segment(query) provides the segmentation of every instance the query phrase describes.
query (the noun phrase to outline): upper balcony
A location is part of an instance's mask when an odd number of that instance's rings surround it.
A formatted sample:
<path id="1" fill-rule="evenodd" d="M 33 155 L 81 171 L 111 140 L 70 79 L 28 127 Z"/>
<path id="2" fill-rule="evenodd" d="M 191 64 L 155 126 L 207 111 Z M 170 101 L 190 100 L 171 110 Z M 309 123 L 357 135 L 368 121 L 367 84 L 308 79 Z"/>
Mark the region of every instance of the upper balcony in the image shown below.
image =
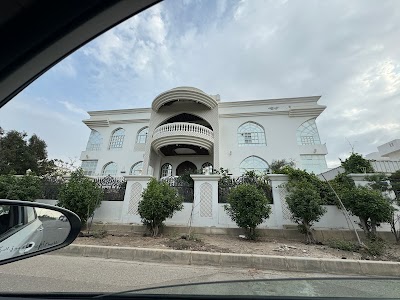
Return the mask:
<path id="1" fill-rule="evenodd" d="M 155 129 L 153 135 L 152 146 L 154 150 L 162 152 L 165 156 L 176 155 L 188 155 L 192 154 L 197 155 L 208 155 L 212 151 L 214 143 L 214 135 L 213 131 L 205 126 L 194 123 L 182 122 L 175 122 L 162 125 Z"/>
<path id="2" fill-rule="evenodd" d="M 217 100 L 212 97 L 213 96 L 208 95 L 199 89 L 191 87 L 179 87 L 167 91 L 157 96 L 154 100 L 152 104 L 152 109 L 157 112 L 162 106 L 171 104 L 172 102 L 184 100 L 187 101 L 191 101 L 202 104 L 210 109 L 215 108 L 218 104 Z"/>

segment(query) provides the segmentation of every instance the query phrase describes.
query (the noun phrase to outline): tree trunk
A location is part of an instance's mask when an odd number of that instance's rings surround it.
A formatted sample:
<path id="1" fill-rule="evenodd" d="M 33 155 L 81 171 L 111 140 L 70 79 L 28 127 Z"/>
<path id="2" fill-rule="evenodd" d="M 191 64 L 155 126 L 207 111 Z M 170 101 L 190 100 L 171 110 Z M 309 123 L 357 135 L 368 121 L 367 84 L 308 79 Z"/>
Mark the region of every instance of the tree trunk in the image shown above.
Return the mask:
<path id="1" fill-rule="evenodd" d="M 158 222 L 157 221 L 153 219 L 150 223 L 150 228 L 152 236 L 153 237 L 154 237 L 158 236 L 159 230 Z"/>
<path id="2" fill-rule="evenodd" d="M 153 237 L 157 237 L 158 235 L 159 230 L 159 226 L 158 225 L 154 225 L 153 228 Z"/>
<path id="3" fill-rule="evenodd" d="M 305 230 L 306 239 L 306 243 L 311 244 L 315 244 L 316 242 L 314 235 L 311 228 L 311 225 L 306 222 L 303 222 L 303 226 Z"/>
<path id="4" fill-rule="evenodd" d="M 395 219 L 395 215 L 393 212 L 390 222 L 391 227 L 391 231 L 395 237 L 397 243 L 400 243 L 400 232 L 398 232 L 397 228 L 396 230 L 396 226 L 397 220 Z"/>
<path id="5" fill-rule="evenodd" d="M 367 238 L 368 236 L 369 238 L 370 232 L 369 227 L 366 219 L 365 219 L 361 217 L 359 217 L 360 222 L 360 226 L 363 230 Z"/>
<path id="6" fill-rule="evenodd" d="M 376 230 L 377 224 L 375 220 L 371 220 L 370 236 L 373 239 L 377 238 L 376 237 L 376 232 L 377 234 Z"/>
<path id="7" fill-rule="evenodd" d="M 251 240 L 255 240 L 256 238 L 255 228 L 247 228 L 247 238 Z"/>

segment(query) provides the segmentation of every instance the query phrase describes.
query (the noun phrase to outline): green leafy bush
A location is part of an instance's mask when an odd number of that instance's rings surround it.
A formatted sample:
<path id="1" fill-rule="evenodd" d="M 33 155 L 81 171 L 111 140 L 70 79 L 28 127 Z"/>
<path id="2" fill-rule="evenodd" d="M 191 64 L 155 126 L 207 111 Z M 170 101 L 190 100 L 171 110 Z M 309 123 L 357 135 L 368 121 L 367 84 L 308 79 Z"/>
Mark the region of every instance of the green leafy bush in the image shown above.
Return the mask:
<path id="1" fill-rule="evenodd" d="M 328 246 L 332 248 L 346 251 L 353 252 L 358 252 L 360 246 L 357 244 L 351 241 L 348 241 L 335 239 L 333 240 L 329 240 L 328 242 Z"/>
<path id="2" fill-rule="evenodd" d="M 165 220 L 172 217 L 175 212 L 183 209 L 182 198 L 178 194 L 176 190 L 171 187 L 165 182 L 159 182 L 152 177 L 142 195 L 143 199 L 139 204 L 138 211 L 144 225 L 146 225 L 153 237 L 157 236 L 160 228 Z"/>
<path id="3" fill-rule="evenodd" d="M 299 226 L 300 231 L 305 234 L 307 244 L 308 243 L 317 243 L 311 228 L 314 222 L 317 222 L 326 211 L 326 209 L 322 206 L 323 202 L 317 188 L 311 183 L 305 180 L 293 181 L 289 181 L 286 185 L 288 193 L 286 200 L 289 208 L 292 214 L 292 218 Z"/>
<path id="4" fill-rule="evenodd" d="M 376 231 L 381 222 L 390 222 L 393 215 L 393 208 L 390 202 L 383 196 L 381 191 L 373 189 L 367 186 L 355 186 L 351 188 L 342 188 L 340 191 L 342 201 L 351 214 L 357 216 L 359 219 L 359 225 L 363 230 L 366 236 L 372 239 L 376 237 Z"/>
<path id="5" fill-rule="evenodd" d="M 341 166 L 345 169 L 346 173 L 373 173 L 374 171 L 370 162 L 361 155 L 357 153 L 352 153 L 348 158 L 343 161 L 341 159 Z"/>
<path id="6" fill-rule="evenodd" d="M 399 170 L 395 172 L 391 174 L 391 175 L 389 178 L 391 186 L 391 189 L 394 193 L 395 194 L 397 203 L 400 204 L 400 170 Z"/>
<path id="7" fill-rule="evenodd" d="M 249 184 L 253 185 L 263 192 L 266 197 L 270 203 L 273 203 L 272 190 L 269 179 L 267 174 L 263 173 L 257 173 L 253 171 L 247 171 L 240 177 L 236 179 L 233 179 L 228 172 L 228 169 L 219 168 L 221 169 L 217 173 L 222 175 L 218 183 L 219 195 L 219 200 L 218 198 L 219 203 L 228 203 L 228 197 L 230 190 L 236 186 L 243 184 Z"/>
<path id="8" fill-rule="evenodd" d="M 294 168 L 295 164 L 293 161 L 288 161 L 285 159 L 276 160 L 273 160 L 270 165 L 270 169 L 271 173 L 275 174 L 277 173 L 281 173 L 281 170 L 286 167 L 290 167 Z"/>
<path id="9" fill-rule="evenodd" d="M 329 186 L 327 182 L 319 179 L 316 175 L 312 173 L 308 173 L 307 171 L 298 169 L 294 169 L 293 167 L 287 165 L 280 169 L 279 173 L 286 174 L 289 178 L 289 182 L 293 182 L 306 181 L 310 183 L 314 186 L 320 197 L 324 205 L 337 205 L 337 200 L 335 195 Z"/>
<path id="10" fill-rule="evenodd" d="M 254 185 L 250 184 L 241 184 L 230 190 L 228 197 L 228 205 L 223 206 L 231 218 L 239 227 L 246 229 L 246 237 L 250 239 L 255 239 L 256 235 L 255 231 L 256 227 L 269 217 L 271 210 L 268 199 L 262 191 Z"/>
<path id="11" fill-rule="evenodd" d="M 367 241 L 366 244 L 367 248 L 365 248 L 364 252 L 372 256 L 381 256 L 385 253 L 386 249 L 386 243 L 382 240 L 378 238 L 374 239 L 372 239 Z"/>
<path id="12" fill-rule="evenodd" d="M 74 212 L 81 218 L 82 224 L 85 224 L 89 218 L 93 215 L 96 208 L 99 207 L 103 198 L 103 190 L 92 180 L 86 177 L 85 176 L 82 169 L 78 169 L 77 171 L 72 172 L 69 181 L 63 184 L 59 192 L 58 206 L 63 207 L 70 210 Z"/>
<path id="13" fill-rule="evenodd" d="M 41 180 L 37 176 L 31 175 L 20 176 L 10 175 L 0 175 L 0 198 L 5 199 L 18 200 L 33 201 L 41 197 L 42 191 Z"/>

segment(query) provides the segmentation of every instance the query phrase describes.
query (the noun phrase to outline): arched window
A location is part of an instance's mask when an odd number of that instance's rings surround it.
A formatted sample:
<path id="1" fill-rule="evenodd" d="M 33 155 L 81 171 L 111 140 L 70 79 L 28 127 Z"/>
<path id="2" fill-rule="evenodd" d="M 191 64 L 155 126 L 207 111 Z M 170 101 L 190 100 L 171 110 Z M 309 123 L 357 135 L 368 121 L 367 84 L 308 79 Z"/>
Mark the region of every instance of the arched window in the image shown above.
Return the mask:
<path id="1" fill-rule="evenodd" d="M 102 174 L 104 176 L 110 175 L 113 176 L 117 174 L 117 164 L 114 162 L 109 162 L 103 167 Z"/>
<path id="2" fill-rule="evenodd" d="M 263 128 L 259 125 L 253 122 L 247 122 L 239 126 L 237 133 L 238 135 L 238 142 L 239 146 L 261 146 L 266 145 L 265 133 Z"/>
<path id="3" fill-rule="evenodd" d="M 140 161 L 136 163 L 131 167 L 129 174 L 132 175 L 140 175 L 142 174 L 143 166 L 143 161 Z"/>
<path id="4" fill-rule="evenodd" d="M 315 119 L 311 119 L 303 123 L 298 127 L 296 135 L 297 137 L 297 144 L 300 145 L 308 145 L 321 144 L 320 139 L 317 127 L 315 121 Z"/>
<path id="5" fill-rule="evenodd" d="M 115 149 L 122 148 L 123 146 L 124 139 L 125 135 L 125 130 L 122 128 L 118 128 L 113 132 L 111 136 L 109 145 L 109 149 Z"/>
<path id="6" fill-rule="evenodd" d="M 97 151 L 101 150 L 102 138 L 101 134 L 97 131 L 96 130 L 92 130 L 87 144 L 86 151 Z"/>
<path id="7" fill-rule="evenodd" d="M 241 173 L 245 173 L 247 171 L 252 171 L 259 172 L 261 173 L 266 172 L 269 170 L 269 166 L 267 162 L 260 158 L 256 156 L 249 156 L 241 162 L 240 167 L 240 171 Z"/>
<path id="8" fill-rule="evenodd" d="M 84 160 L 83 162 L 82 160 L 81 168 L 83 169 L 84 175 L 86 175 L 90 176 L 95 175 L 95 169 L 96 171 L 98 161 L 96 160 Z"/>
<path id="9" fill-rule="evenodd" d="M 161 168 L 161 177 L 173 176 L 172 175 L 172 165 L 168 163 L 165 163 Z"/>
<path id="10" fill-rule="evenodd" d="M 143 128 L 139 131 L 137 135 L 136 142 L 137 143 L 143 144 L 146 143 L 147 138 L 148 134 L 148 127 L 144 127 L 146 128 Z"/>

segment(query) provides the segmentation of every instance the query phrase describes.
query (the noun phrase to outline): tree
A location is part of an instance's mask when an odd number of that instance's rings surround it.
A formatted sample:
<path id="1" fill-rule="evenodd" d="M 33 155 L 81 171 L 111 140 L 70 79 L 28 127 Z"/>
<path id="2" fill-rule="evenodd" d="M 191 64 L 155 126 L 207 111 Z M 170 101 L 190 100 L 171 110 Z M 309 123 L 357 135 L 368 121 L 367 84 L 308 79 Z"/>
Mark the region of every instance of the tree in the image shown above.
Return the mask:
<path id="1" fill-rule="evenodd" d="M 24 176 L 4 175 L 0 175 L 0 199 L 20 200 L 29 201 L 34 201 L 42 196 L 42 189 L 41 180 L 37 176 L 29 175 Z"/>
<path id="2" fill-rule="evenodd" d="M 58 206 L 63 207 L 70 210 L 74 212 L 81 218 L 82 224 L 86 224 L 87 220 L 94 214 L 95 209 L 101 205 L 101 201 L 103 198 L 103 190 L 92 180 L 84 176 L 83 169 L 79 169 L 76 171 L 72 172 L 69 181 L 63 184 L 60 190 L 58 198 Z"/>
<path id="3" fill-rule="evenodd" d="M 400 170 L 395 171 L 397 172 L 392 173 L 388 179 L 389 179 L 391 185 L 391 189 L 393 192 L 395 196 L 395 198 L 398 204 L 400 204 Z"/>
<path id="4" fill-rule="evenodd" d="M 371 176 L 366 177 L 365 180 L 369 181 L 368 187 L 369 185 L 371 188 L 381 192 L 385 197 L 386 199 L 392 206 L 395 204 L 399 205 L 400 195 L 400 170 L 399 170 L 389 176 L 385 174 L 375 174 Z M 397 211 L 393 206 L 392 214 L 389 222 L 391 226 L 391 231 L 395 237 L 397 243 L 400 243 L 400 230 L 396 227 L 400 220 L 396 212 Z"/>
<path id="5" fill-rule="evenodd" d="M 363 158 L 360 154 L 356 153 L 352 153 L 348 158 L 343 161 L 340 158 L 341 164 L 341 165 L 345 170 L 346 173 L 373 173 L 374 171 L 371 164 L 368 160 Z"/>
<path id="6" fill-rule="evenodd" d="M 390 202 L 385 197 L 380 190 L 375 190 L 368 186 L 355 186 L 339 189 L 339 193 L 341 194 L 341 198 L 345 206 L 351 213 L 359 218 L 359 226 L 361 227 L 368 238 L 372 239 L 376 238 L 376 228 L 383 222 L 390 222 L 393 215 L 393 208 Z"/>
<path id="7" fill-rule="evenodd" d="M 262 191 L 254 185 L 252 184 L 245 183 L 232 188 L 228 196 L 228 205 L 223 206 L 228 214 L 238 227 L 245 229 L 247 238 L 254 240 L 256 236 L 255 228 L 270 216 L 271 210 L 268 199 Z"/>
<path id="8" fill-rule="evenodd" d="M 47 159 L 47 147 L 46 143 L 34 134 L 28 140 L 26 132 L 19 132 L 15 130 L 12 130 L 0 135 L 0 174 L 10 174 L 25 175 L 28 169 L 37 175 L 42 175 L 52 170 L 54 163 L 50 160 Z"/>
<path id="9" fill-rule="evenodd" d="M 289 178 L 289 182 L 293 183 L 300 181 L 306 181 L 311 183 L 315 187 L 319 194 L 323 204 L 328 205 L 332 205 L 337 204 L 336 198 L 334 193 L 330 188 L 327 182 L 320 180 L 316 175 L 312 173 L 308 173 L 307 171 L 298 169 L 293 169 L 295 168 L 289 166 L 285 166 L 278 172 L 283 174 L 287 174 Z"/>
<path id="10" fill-rule="evenodd" d="M 159 234 L 159 230 L 165 220 L 172 217 L 175 212 L 183 209 L 182 199 L 174 188 L 170 187 L 167 182 L 158 182 L 156 179 L 152 178 L 149 182 L 146 189 L 142 192 L 142 201 L 140 201 L 138 208 L 138 212 L 141 217 L 143 224 L 146 225 L 153 237 L 157 236 Z"/>
<path id="11" fill-rule="evenodd" d="M 292 218 L 299 226 L 299 231 L 305 234 L 307 243 L 317 243 L 311 228 L 314 222 L 317 222 L 327 210 L 322 206 L 323 202 L 317 187 L 310 182 L 305 180 L 289 180 L 286 186 L 288 193 L 286 200 L 289 208 L 292 214 Z"/>
<path id="12" fill-rule="evenodd" d="M 276 173 L 280 173 L 280 172 L 284 167 L 288 166 L 293 168 L 295 165 L 296 164 L 292 161 L 288 161 L 285 159 L 278 160 L 280 159 L 276 160 L 273 160 L 270 165 L 270 169 L 271 173 L 275 174 Z"/>
<path id="13" fill-rule="evenodd" d="M 389 198 L 391 199 L 393 204 L 397 204 L 399 207 L 400 203 L 400 170 L 399 170 L 394 173 L 391 174 L 388 179 L 390 183 L 391 188 L 389 190 L 393 192 L 394 198 Z M 390 219 L 391 230 L 395 237 L 397 243 L 400 243 L 400 230 L 396 228 L 396 224 L 400 224 L 400 219 L 398 215 L 396 214 L 396 210 L 393 210 L 393 212 L 391 220 Z"/>

